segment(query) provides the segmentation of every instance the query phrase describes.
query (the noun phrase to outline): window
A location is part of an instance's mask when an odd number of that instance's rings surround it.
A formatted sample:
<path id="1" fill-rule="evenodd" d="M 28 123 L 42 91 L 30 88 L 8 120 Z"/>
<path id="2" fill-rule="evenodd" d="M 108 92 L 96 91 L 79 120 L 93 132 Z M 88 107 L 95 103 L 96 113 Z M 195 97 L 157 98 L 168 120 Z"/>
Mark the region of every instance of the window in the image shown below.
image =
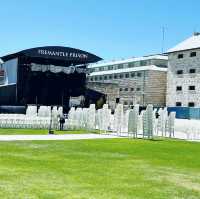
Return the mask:
<path id="1" fill-rule="evenodd" d="M 112 79 L 112 75 L 109 75 L 109 79 Z"/>
<path id="2" fill-rule="evenodd" d="M 123 68 L 128 68 L 128 63 L 124 63 L 126 64 L 123 64 Z"/>
<path id="3" fill-rule="evenodd" d="M 191 52 L 190 55 L 190 57 L 195 57 L 196 56 L 196 52 Z"/>
<path id="4" fill-rule="evenodd" d="M 107 76 L 104 76 L 104 80 L 107 80 Z"/>
<path id="5" fill-rule="evenodd" d="M 123 91 L 123 89 L 121 88 L 118 90 Z"/>
<path id="6" fill-rule="evenodd" d="M 91 76 L 90 81 L 93 81 L 93 77 L 92 78 Z"/>
<path id="7" fill-rule="evenodd" d="M 137 77 L 141 77 L 141 73 L 137 73 Z"/>
<path id="8" fill-rule="evenodd" d="M 189 73 L 193 73 L 191 74 L 196 73 L 196 69 L 191 69 L 190 68 Z"/>
<path id="9" fill-rule="evenodd" d="M 129 78 L 129 73 L 126 73 L 125 76 L 127 78 Z"/>
<path id="10" fill-rule="evenodd" d="M 135 66 L 134 63 L 135 62 L 132 62 L 128 64 L 129 69 L 130 68 Z"/>
<path id="11" fill-rule="evenodd" d="M 115 74 L 114 77 L 114 79 L 117 79 L 117 74 Z"/>
<path id="12" fill-rule="evenodd" d="M 122 63 L 121 65 L 120 63 L 117 68 L 120 69 L 124 68 L 123 67 Z"/>
<path id="13" fill-rule="evenodd" d="M 195 103 L 193 102 L 189 102 L 188 105 L 190 107 L 194 107 L 195 105 Z"/>
<path id="14" fill-rule="evenodd" d="M 177 86 L 176 89 L 176 91 L 182 91 L 182 86 Z"/>
<path id="15" fill-rule="evenodd" d="M 176 72 L 178 75 L 183 74 L 183 70 L 177 70 L 177 72 Z"/>
<path id="16" fill-rule="evenodd" d="M 131 88 L 131 91 L 134 91 L 134 88 Z"/>
<path id="17" fill-rule="evenodd" d="M 141 61 L 140 62 L 140 66 L 146 66 L 147 65 L 147 61 L 145 60 Z"/>
<path id="18" fill-rule="evenodd" d="M 176 106 L 182 106 L 182 103 L 180 102 L 176 102 Z"/>
<path id="19" fill-rule="evenodd" d="M 123 78 L 123 74 L 120 74 L 119 77 L 121 80 Z"/>
<path id="20" fill-rule="evenodd" d="M 137 90 L 138 91 L 142 90 L 138 87 Z"/>
<path id="21" fill-rule="evenodd" d="M 102 80 L 102 76 L 101 77 L 100 75 L 99 80 Z"/>
<path id="22" fill-rule="evenodd" d="M 189 90 L 195 90 L 195 86 L 189 86 Z"/>
<path id="23" fill-rule="evenodd" d="M 95 75 L 95 81 L 99 80 L 98 79 L 97 75 L 96 77 Z"/>
<path id="24" fill-rule="evenodd" d="M 99 71 L 103 71 L 104 69 L 104 67 L 100 67 L 99 70 Z"/>
<path id="25" fill-rule="evenodd" d="M 113 70 L 113 66 L 108 66 L 108 70 Z"/>
<path id="26" fill-rule="evenodd" d="M 178 59 L 182 59 L 183 58 L 183 54 L 178 54 Z"/>
<path id="27" fill-rule="evenodd" d="M 128 91 L 128 88 L 123 89 L 126 91 Z"/>
<path id="28" fill-rule="evenodd" d="M 124 105 L 128 105 L 128 102 L 126 101 L 124 101 Z"/>
<path id="29" fill-rule="evenodd" d="M 131 77 L 135 77 L 135 73 L 133 71 L 131 74 Z"/>

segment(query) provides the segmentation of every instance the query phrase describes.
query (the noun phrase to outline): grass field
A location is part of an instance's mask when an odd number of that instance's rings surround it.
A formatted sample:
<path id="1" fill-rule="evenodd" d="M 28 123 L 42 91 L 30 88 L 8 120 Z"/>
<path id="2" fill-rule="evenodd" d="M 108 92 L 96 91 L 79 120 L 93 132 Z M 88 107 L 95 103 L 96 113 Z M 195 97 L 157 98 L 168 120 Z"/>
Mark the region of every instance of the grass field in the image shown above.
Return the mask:
<path id="1" fill-rule="evenodd" d="M 43 135 L 48 134 L 48 129 L 4 129 L 0 128 L 0 135 Z M 79 129 L 81 130 L 71 131 L 73 130 L 61 131 L 57 130 L 53 132 L 56 134 L 83 134 L 88 133 L 88 130 L 87 130 Z M 95 130 L 91 131 L 89 132 L 91 133 L 99 133 L 99 131 Z"/>
<path id="2" fill-rule="evenodd" d="M 112 139 L 110 140 L 91 140 L 69 141 L 34 141 L 0 142 L 0 198 L 7 199 L 80 199 L 159 199 L 200 199 L 200 144 L 196 143 L 173 140 L 150 141 L 146 140 L 118 139 Z"/>

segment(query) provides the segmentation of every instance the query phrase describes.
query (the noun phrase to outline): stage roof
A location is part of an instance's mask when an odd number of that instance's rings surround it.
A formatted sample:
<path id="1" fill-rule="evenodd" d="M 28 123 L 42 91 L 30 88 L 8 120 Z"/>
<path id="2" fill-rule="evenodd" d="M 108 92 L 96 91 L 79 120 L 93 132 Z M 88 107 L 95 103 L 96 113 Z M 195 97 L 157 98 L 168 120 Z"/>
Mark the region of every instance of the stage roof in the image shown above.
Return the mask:
<path id="1" fill-rule="evenodd" d="M 56 46 L 43 46 L 45 47 L 40 47 L 32 48 L 20 51 L 16 53 L 7 55 L 0 58 L 4 61 L 4 62 L 14 58 L 17 58 L 23 56 L 28 57 L 34 59 L 56 60 L 59 61 L 68 62 L 76 64 L 81 64 L 94 63 L 99 61 L 103 59 L 91 53 L 78 49 L 68 47 Z"/>

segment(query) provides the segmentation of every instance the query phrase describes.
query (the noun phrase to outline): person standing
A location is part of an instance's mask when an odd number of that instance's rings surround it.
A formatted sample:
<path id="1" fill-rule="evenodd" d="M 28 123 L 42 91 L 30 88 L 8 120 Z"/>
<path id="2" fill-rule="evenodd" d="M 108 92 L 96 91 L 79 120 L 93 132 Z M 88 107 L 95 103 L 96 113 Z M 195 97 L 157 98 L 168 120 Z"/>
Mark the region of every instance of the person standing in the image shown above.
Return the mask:
<path id="1" fill-rule="evenodd" d="M 64 128 L 65 119 L 64 115 L 61 115 L 59 119 L 60 126 L 60 130 L 63 130 Z"/>

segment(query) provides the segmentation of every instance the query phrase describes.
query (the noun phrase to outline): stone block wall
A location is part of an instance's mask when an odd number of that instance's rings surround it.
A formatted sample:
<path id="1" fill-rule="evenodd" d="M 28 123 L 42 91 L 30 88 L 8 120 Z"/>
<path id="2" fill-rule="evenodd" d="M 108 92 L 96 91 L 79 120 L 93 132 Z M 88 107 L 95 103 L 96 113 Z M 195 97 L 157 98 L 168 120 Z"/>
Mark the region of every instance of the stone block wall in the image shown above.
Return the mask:
<path id="1" fill-rule="evenodd" d="M 170 53 L 169 56 L 168 70 L 167 79 L 167 96 L 166 100 L 167 102 L 167 106 L 176 106 L 176 102 L 181 102 L 183 107 L 184 106 L 188 106 L 189 101 L 190 102 L 194 102 L 195 103 L 195 107 L 199 107 L 200 105 L 200 49 L 197 49 L 193 50 L 186 50 L 188 51 Z M 191 91 L 187 88 L 190 86 L 195 86 L 195 91 Z M 190 52 L 196 52 L 196 56 L 194 57 L 190 57 Z M 182 86 L 182 91 L 178 91 L 176 90 L 177 86 Z M 189 73 L 190 69 L 196 69 L 195 73 Z M 177 70 L 183 70 L 183 74 L 177 74 Z M 179 59 L 178 58 L 178 54 L 183 54 L 183 58 Z"/>

